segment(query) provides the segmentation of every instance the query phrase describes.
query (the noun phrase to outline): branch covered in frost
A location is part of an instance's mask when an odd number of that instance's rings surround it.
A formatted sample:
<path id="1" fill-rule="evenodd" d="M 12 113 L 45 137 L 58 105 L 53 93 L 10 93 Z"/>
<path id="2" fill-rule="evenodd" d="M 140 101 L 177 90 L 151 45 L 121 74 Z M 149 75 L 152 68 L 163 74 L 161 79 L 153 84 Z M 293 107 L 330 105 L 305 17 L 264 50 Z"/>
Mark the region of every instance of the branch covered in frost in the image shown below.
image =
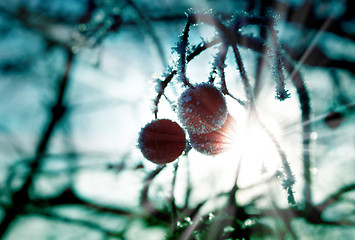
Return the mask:
<path id="1" fill-rule="evenodd" d="M 297 91 L 301 108 L 302 115 L 301 113 L 303 132 L 303 165 L 305 185 L 304 188 L 304 193 L 306 208 L 307 209 L 311 208 L 311 204 L 312 199 L 311 192 L 311 175 L 310 171 L 311 167 L 309 148 L 310 148 L 310 136 L 311 132 L 310 117 L 311 110 L 310 105 L 310 98 L 307 90 L 301 75 L 294 67 L 291 61 L 285 57 L 283 58 L 285 67 L 290 76 L 293 83 Z"/>
<path id="2" fill-rule="evenodd" d="M 258 119 L 261 126 L 265 132 L 266 132 L 273 143 L 281 159 L 282 167 L 283 171 L 281 173 L 283 174 L 280 176 L 281 180 L 283 189 L 287 192 L 288 196 L 288 200 L 289 204 L 295 204 L 296 202 L 293 193 L 293 187 L 295 183 L 295 179 L 294 174 L 293 174 L 285 153 L 281 147 L 279 143 L 275 137 L 266 127 L 262 122 L 260 119 Z"/>
<path id="3" fill-rule="evenodd" d="M 273 73 L 275 77 L 276 87 L 276 98 L 281 101 L 282 101 L 290 97 L 290 95 L 286 89 L 285 88 L 285 80 L 283 72 L 284 67 L 283 64 L 283 58 L 282 56 L 280 44 L 278 43 L 277 36 L 277 32 L 274 28 L 274 26 L 271 26 L 270 29 L 271 40 L 272 42 L 274 52 L 273 56 L 274 64 L 271 64 L 272 69 L 272 73 Z"/>
<path id="4" fill-rule="evenodd" d="M 245 89 L 247 98 L 250 103 L 254 102 L 253 94 L 251 88 L 250 82 L 247 76 L 243 62 L 241 56 L 237 47 L 237 43 L 235 31 L 233 31 L 228 27 L 221 22 L 218 18 L 209 14 L 191 14 L 188 19 L 193 19 L 194 21 L 199 22 L 205 23 L 213 26 L 217 29 L 220 34 L 220 37 L 223 41 L 224 42 L 232 47 L 236 60 L 238 67 Z"/>
<path id="5" fill-rule="evenodd" d="M 181 35 L 179 40 L 177 44 L 176 50 L 179 55 L 178 63 L 177 65 L 179 78 L 181 82 L 183 82 L 185 86 L 193 87 L 192 86 L 191 84 L 190 84 L 186 75 L 186 55 L 187 49 L 189 44 L 188 39 L 190 27 L 191 24 L 190 21 L 187 21 L 183 34 Z"/>
<path id="6" fill-rule="evenodd" d="M 169 68 L 166 73 L 164 79 L 165 80 L 158 80 L 156 90 L 158 94 L 157 95 L 153 102 L 154 106 L 153 111 L 154 114 L 156 119 L 157 119 L 158 110 L 158 106 L 161 98 L 164 93 L 165 89 L 172 80 L 175 75 L 177 74 L 177 70 L 173 70 Z M 187 63 L 194 59 L 197 56 L 202 52 L 207 49 L 216 45 L 217 44 L 221 42 L 221 38 L 216 38 L 208 42 L 203 42 L 199 44 L 192 47 L 193 51 L 190 52 L 186 57 L 186 61 Z"/>
<path id="7" fill-rule="evenodd" d="M 247 75 L 241 55 L 237 46 L 238 44 L 236 32 L 238 33 L 238 31 L 233 31 L 230 29 L 238 30 L 237 26 L 241 24 L 237 21 L 233 21 L 234 25 L 232 27 L 228 27 L 222 23 L 219 19 L 209 14 L 195 14 L 193 13 L 189 15 L 189 20 L 199 22 L 206 23 L 215 27 L 220 33 L 220 37 L 224 42 L 232 47 L 235 58 L 242 80 L 247 97 L 249 110 L 253 111 L 256 116 L 257 114 L 256 107 L 251 84 Z M 295 182 L 294 176 L 292 172 L 289 164 L 286 158 L 286 155 L 278 142 L 268 129 L 267 129 L 259 118 L 259 122 L 263 128 L 268 134 L 270 138 L 274 144 L 279 153 L 283 167 L 284 172 L 284 176 L 282 180 L 282 184 L 283 188 L 287 191 L 288 195 L 288 200 L 290 204 L 294 204 L 295 200 L 293 194 L 293 186 Z M 279 90 L 278 97 L 281 98 L 286 98 L 287 93 L 284 89 L 284 80 L 283 76 L 282 55 L 277 54 L 276 67 L 278 79 L 277 83 L 278 85 L 277 89 Z M 273 32 L 274 38 L 274 43 L 277 44 L 276 37 L 276 32 Z M 222 58 L 224 56 L 223 49 L 221 54 Z M 219 67 L 224 67 L 220 65 Z"/>
<path id="8" fill-rule="evenodd" d="M 157 95 L 153 102 L 154 106 L 153 112 L 155 117 L 155 119 L 157 119 L 158 109 L 158 105 L 162 95 L 164 94 L 165 89 L 172 80 L 174 76 L 177 72 L 176 70 L 172 70 L 169 74 L 168 73 L 164 80 L 157 80 L 157 83 L 156 90 L 158 94 Z"/>

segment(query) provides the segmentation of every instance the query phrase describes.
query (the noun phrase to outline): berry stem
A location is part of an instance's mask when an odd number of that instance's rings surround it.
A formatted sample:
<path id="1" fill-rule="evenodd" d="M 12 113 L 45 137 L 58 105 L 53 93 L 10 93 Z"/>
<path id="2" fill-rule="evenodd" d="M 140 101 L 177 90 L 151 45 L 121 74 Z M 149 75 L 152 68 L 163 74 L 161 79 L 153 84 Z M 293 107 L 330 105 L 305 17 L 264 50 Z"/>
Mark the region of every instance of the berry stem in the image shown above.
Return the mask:
<path id="1" fill-rule="evenodd" d="M 159 82 L 160 86 L 158 93 L 155 99 L 154 100 L 154 104 L 153 113 L 156 120 L 158 117 L 158 106 L 161 98 L 164 93 L 165 89 L 172 80 L 175 75 L 177 74 L 177 70 L 171 70 L 171 72 L 167 74 L 166 75 L 164 80 Z M 209 42 L 203 42 L 203 43 L 193 47 L 194 51 L 187 55 L 186 57 L 186 61 L 189 62 L 192 60 L 202 52 L 207 49 L 214 46 L 222 41 L 221 40 L 220 38 L 215 38 Z"/>
<path id="2" fill-rule="evenodd" d="M 191 22 L 188 20 L 185 27 L 183 34 L 180 38 L 180 41 L 178 42 L 177 49 L 178 54 L 180 54 L 180 57 L 178 63 L 178 72 L 180 79 L 184 84 L 184 85 L 189 87 L 193 87 L 189 82 L 187 77 L 186 74 L 186 53 L 188 46 L 188 39 Z"/>
<path id="3" fill-rule="evenodd" d="M 239 27 L 239 22 L 234 22 L 234 25 L 232 29 L 237 30 L 233 32 L 228 28 L 221 22 L 216 17 L 204 14 L 193 14 L 192 18 L 211 25 L 216 27 L 219 31 L 221 35 L 221 39 L 230 44 L 233 50 L 236 61 L 244 86 L 248 103 L 246 107 L 250 114 L 253 113 L 274 144 L 281 158 L 281 160 L 286 177 L 283 181 L 283 187 L 287 190 L 289 197 L 288 199 L 291 204 L 295 203 L 292 187 L 294 184 L 294 176 L 287 160 L 285 152 L 282 149 L 279 143 L 270 131 L 266 127 L 262 122 L 258 116 L 254 99 L 252 87 L 249 80 L 237 45 L 240 41 L 240 38 L 237 38 L 238 31 Z M 258 47 L 259 52 L 263 50 L 263 40 L 253 41 L 254 47 Z M 280 65 L 281 69 L 282 71 L 282 65 Z M 280 59 L 281 62 L 281 54 Z"/>
<path id="4" fill-rule="evenodd" d="M 274 64 L 271 64 L 272 72 L 275 76 L 276 88 L 276 98 L 281 101 L 282 101 L 290 97 L 290 95 L 286 89 L 285 88 L 285 80 L 283 72 L 284 67 L 283 65 L 282 56 L 281 52 L 280 45 L 278 42 L 277 33 L 273 26 L 270 26 L 269 29 L 270 34 L 272 43 L 272 46 L 274 50 L 274 54 L 273 58 L 274 60 Z"/>

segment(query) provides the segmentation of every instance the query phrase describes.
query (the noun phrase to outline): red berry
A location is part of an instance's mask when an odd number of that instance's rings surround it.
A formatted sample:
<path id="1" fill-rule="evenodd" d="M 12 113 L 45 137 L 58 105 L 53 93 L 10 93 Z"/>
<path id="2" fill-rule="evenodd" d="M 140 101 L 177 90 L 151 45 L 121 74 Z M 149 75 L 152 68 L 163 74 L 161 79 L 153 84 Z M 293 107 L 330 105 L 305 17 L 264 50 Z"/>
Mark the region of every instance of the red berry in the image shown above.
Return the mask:
<path id="1" fill-rule="evenodd" d="M 173 161 L 179 157 L 185 149 L 186 143 L 185 132 L 177 123 L 172 121 L 168 119 L 158 119 L 160 120 L 155 120 L 147 124 L 140 132 L 138 141 L 138 145 L 144 157 L 154 163 L 159 164 L 165 164 Z"/>
<path id="2" fill-rule="evenodd" d="M 191 133 L 197 134 L 206 133 L 219 129 L 223 125 L 227 118 L 227 108 L 225 99 L 221 92 L 217 88 L 210 84 L 201 84 L 195 85 L 195 88 L 190 88 L 184 91 L 180 97 L 178 101 L 178 112 L 179 118 L 184 127 Z"/>
<path id="3" fill-rule="evenodd" d="M 210 132 L 211 133 L 197 134 L 189 133 L 190 141 L 191 146 L 196 150 L 201 153 L 208 155 L 215 155 L 223 152 L 231 147 L 233 143 L 235 134 L 235 120 L 229 113 L 227 119 L 220 129 Z"/>
<path id="4" fill-rule="evenodd" d="M 342 122 L 343 120 L 343 115 L 341 113 L 337 112 L 331 111 L 325 118 L 324 120 L 326 125 L 330 128 L 333 129 L 337 128 Z"/>

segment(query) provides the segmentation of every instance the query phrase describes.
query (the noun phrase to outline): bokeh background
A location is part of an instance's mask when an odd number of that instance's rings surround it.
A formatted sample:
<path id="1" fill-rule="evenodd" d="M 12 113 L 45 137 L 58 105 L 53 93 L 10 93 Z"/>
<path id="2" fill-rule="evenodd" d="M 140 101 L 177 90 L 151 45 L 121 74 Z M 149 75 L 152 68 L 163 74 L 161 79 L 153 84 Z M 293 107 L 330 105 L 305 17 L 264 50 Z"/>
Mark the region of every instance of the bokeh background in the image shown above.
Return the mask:
<path id="1" fill-rule="evenodd" d="M 172 232 L 168 217 L 173 215 L 171 200 L 173 195 L 182 228 L 194 225 L 193 214 L 182 210 L 196 210 L 199 216 L 206 216 L 212 221 L 219 209 L 226 205 L 227 198 L 224 194 L 235 186 L 235 176 L 239 165 L 238 190 L 235 201 L 250 217 L 241 224 L 246 228 L 256 226 L 250 232 L 251 239 L 352 239 L 355 235 L 355 158 L 355 80 L 354 76 L 355 48 L 355 21 L 353 1 L 309 0 L 200 1 L 92 0 L 16 0 L 10 1 L 0 0 L 0 217 L 0 239 L 165 239 Z M 192 150 L 178 159 L 179 165 L 172 163 L 162 169 L 144 159 L 136 145 L 140 129 L 154 118 L 153 101 L 156 95 L 156 80 L 163 79 L 164 73 L 178 55 L 173 50 L 186 24 L 186 13 L 190 8 L 196 11 L 211 10 L 225 20 L 236 14 L 276 17 L 279 42 L 304 79 L 310 97 L 311 119 L 309 123 L 302 122 L 300 106 L 296 90 L 286 73 L 286 87 L 292 96 L 283 102 L 275 99 L 275 84 L 271 70 L 260 55 L 249 49 L 241 47 L 241 54 L 255 93 L 258 112 L 263 122 L 276 137 L 285 151 L 296 179 L 295 191 L 296 207 L 288 204 L 286 194 L 275 175 L 282 165 L 277 151 L 268 137 L 256 124 L 248 122 L 248 115 L 239 103 L 226 95 L 228 109 L 237 122 L 237 136 L 232 149 L 218 156 L 207 156 Z M 210 47 L 188 64 L 187 75 L 192 83 L 207 82 L 218 47 Z M 176 78 L 167 88 L 159 106 L 159 118 L 178 120 L 173 105 L 184 88 Z M 302 156 L 304 151 L 310 151 L 312 202 L 320 215 L 312 219 L 313 212 L 304 213 L 304 188 Z M 227 53 L 226 79 L 230 93 L 241 99 L 245 98 L 242 82 L 232 54 Z M 201 24 L 191 29 L 189 42 L 195 44 L 213 39 L 217 29 Z M 310 149 L 302 148 L 302 124 L 312 124 Z M 257 26 L 249 26 L 242 33 L 263 37 L 263 31 Z M 154 212 L 148 212 L 147 203 L 154 205 Z M 149 192 L 143 193 L 148 182 Z M 204 231 L 213 228 L 212 222 Z"/>

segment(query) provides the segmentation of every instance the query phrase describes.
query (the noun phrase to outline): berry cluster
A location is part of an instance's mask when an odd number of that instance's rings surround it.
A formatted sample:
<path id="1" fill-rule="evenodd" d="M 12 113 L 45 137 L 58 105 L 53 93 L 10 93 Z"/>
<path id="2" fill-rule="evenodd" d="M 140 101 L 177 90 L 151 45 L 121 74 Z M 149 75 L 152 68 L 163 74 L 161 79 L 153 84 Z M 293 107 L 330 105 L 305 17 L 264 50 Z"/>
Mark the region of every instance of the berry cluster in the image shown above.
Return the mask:
<path id="1" fill-rule="evenodd" d="M 192 86 L 183 92 L 178 100 L 178 106 L 177 110 L 179 119 L 182 125 L 188 133 L 190 145 L 198 152 L 208 155 L 216 155 L 228 149 L 232 141 L 234 131 L 235 121 L 228 112 L 225 99 L 221 92 L 214 86 L 210 84 L 203 83 Z M 158 119 L 147 124 L 141 131 L 139 135 L 138 146 L 145 158 L 157 164 L 165 164 L 173 161 L 179 157 L 185 149 L 186 142 L 185 132 L 177 123 L 167 119 Z"/>
<path id="2" fill-rule="evenodd" d="M 174 161 L 185 151 L 185 153 L 192 148 L 203 154 L 210 155 L 216 155 L 232 147 L 233 139 L 235 135 L 235 121 L 228 112 L 224 96 L 226 95 L 235 100 L 244 107 L 249 116 L 253 115 L 274 146 L 281 160 L 282 168 L 279 176 L 282 182 L 282 187 L 287 191 L 289 204 L 294 204 L 293 186 L 295 182 L 295 177 L 291 170 L 286 154 L 278 141 L 271 131 L 269 131 L 258 115 L 256 107 L 254 93 L 257 93 L 262 77 L 255 79 L 255 90 L 250 82 L 239 47 L 245 47 L 263 55 L 270 57 L 270 69 L 273 74 L 276 84 L 276 98 L 282 102 L 291 96 L 285 86 L 284 71 L 288 73 L 297 90 L 302 113 L 302 122 L 310 122 L 310 99 L 301 75 L 284 55 L 278 40 L 274 17 L 256 17 L 243 14 L 235 14 L 229 21 L 223 22 L 211 12 L 196 13 L 192 11 L 187 14 L 187 22 L 174 50 L 178 56 L 167 69 L 157 83 L 156 89 L 157 93 L 152 110 L 156 119 L 158 119 L 159 102 L 163 96 L 171 103 L 170 99 L 165 95 L 165 90 L 174 78 L 186 88 L 178 100 L 176 111 L 182 128 L 176 123 L 169 120 L 156 120 L 148 124 L 141 130 L 139 138 L 139 147 L 146 158 L 157 164 L 164 164 Z M 212 68 L 207 82 L 200 84 L 192 84 L 186 74 L 188 65 L 199 54 L 216 45 L 220 45 L 212 63 Z M 244 87 L 245 99 L 239 99 L 228 90 L 225 71 L 227 55 L 230 48 L 239 72 L 241 81 Z M 189 40 L 190 28 L 199 24 L 206 24 L 215 27 L 217 34 L 211 41 L 203 41 L 195 45 L 190 45 Z M 309 124 L 303 124 L 303 149 L 307 152 L 303 156 L 306 183 L 310 178 L 309 172 L 310 160 L 309 150 L 311 128 Z M 268 35 L 267 39 L 251 36 L 240 31 L 250 25 L 258 25 L 265 30 Z M 340 122 L 333 119 L 340 119 L 335 116 L 328 118 L 334 129 Z M 217 80 L 220 85 L 220 90 L 215 87 Z M 239 135 L 239 139 L 243 142 L 243 137 Z M 185 131 L 188 138 L 188 144 L 185 135 Z"/>

